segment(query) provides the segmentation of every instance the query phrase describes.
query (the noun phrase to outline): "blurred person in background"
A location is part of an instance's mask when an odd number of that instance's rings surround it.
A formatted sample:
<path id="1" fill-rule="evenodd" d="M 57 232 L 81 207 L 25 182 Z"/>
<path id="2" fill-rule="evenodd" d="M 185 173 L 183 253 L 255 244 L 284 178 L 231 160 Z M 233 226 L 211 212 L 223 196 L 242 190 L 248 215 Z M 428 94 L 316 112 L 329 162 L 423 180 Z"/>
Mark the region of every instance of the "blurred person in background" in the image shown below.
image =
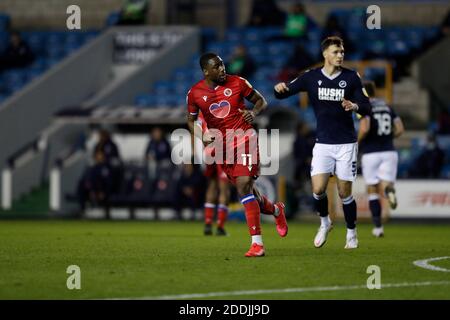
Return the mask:
<path id="1" fill-rule="evenodd" d="M 398 154 L 394 147 L 393 140 L 403 134 L 404 130 L 404 126 L 402 120 L 384 100 L 379 98 L 375 98 L 376 92 L 375 82 L 371 81 L 366 81 L 363 86 L 369 96 L 372 107 L 372 113 L 361 118 L 358 135 L 358 141 L 362 158 L 362 172 L 367 188 L 370 209 L 374 226 L 372 233 L 375 237 L 380 237 L 384 236 L 384 229 L 382 225 L 382 210 L 379 195 L 383 195 L 388 199 L 391 209 L 397 208 L 397 200 L 394 185 L 397 176 L 398 158 Z"/>
<path id="2" fill-rule="evenodd" d="M 121 25 L 141 25 L 147 23 L 147 16 L 149 8 L 149 0 L 126 0 L 120 12 L 118 24 Z"/>
<path id="3" fill-rule="evenodd" d="M 352 42 L 348 39 L 347 34 L 345 30 L 341 24 L 339 22 L 338 18 L 334 15 L 329 15 L 326 21 L 325 26 L 322 32 L 322 38 L 330 37 L 332 36 L 336 36 L 342 39 L 345 44 L 345 50 L 347 55 L 353 52 L 354 48 Z"/>
<path id="4" fill-rule="evenodd" d="M 296 183 L 297 188 L 302 188 L 305 181 L 309 180 L 310 168 L 311 168 L 312 152 L 315 142 L 315 134 L 309 127 L 305 122 L 302 121 L 298 124 L 297 129 L 296 136 L 293 147 L 294 153 L 294 159 L 295 165 L 294 176 Z"/>
<path id="5" fill-rule="evenodd" d="M 313 65 L 315 61 L 310 55 L 304 48 L 302 44 L 296 44 L 294 50 L 293 54 L 291 55 L 281 71 L 277 77 L 278 81 L 286 82 L 290 79 L 295 78 L 302 71 L 307 69 Z"/>
<path id="6" fill-rule="evenodd" d="M 94 165 L 86 170 L 78 184 L 77 193 L 81 209 L 84 211 L 86 202 L 88 201 L 95 206 L 106 206 L 108 203 L 108 199 L 112 192 L 112 185 L 113 179 L 111 167 L 107 162 L 104 153 L 100 150 L 96 150 L 94 154 Z"/>
<path id="7" fill-rule="evenodd" d="M 198 168 L 191 163 L 187 164 L 182 164 L 182 170 L 181 175 L 177 183 L 176 194 L 175 207 L 177 214 L 178 220 L 182 220 L 181 209 L 188 207 L 191 211 L 191 220 L 195 220 L 195 210 L 202 207 L 203 199 L 203 188 L 201 187 L 205 185 L 204 177 Z"/>
<path id="8" fill-rule="evenodd" d="M 162 130 L 160 127 L 154 127 L 150 135 L 150 140 L 147 146 L 145 153 L 145 162 L 147 163 L 149 176 L 150 178 L 154 178 L 158 169 L 162 166 L 167 166 L 171 165 L 171 147 Z"/>
<path id="9" fill-rule="evenodd" d="M 0 57 L 0 72 L 6 69 L 17 68 L 21 68 L 29 66 L 34 60 L 35 56 L 28 45 L 21 37 L 20 32 L 12 31 L 10 35 L 9 44 L 6 50 Z"/>
<path id="10" fill-rule="evenodd" d="M 239 44 L 234 50 L 233 54 L 228 64 L 227 63 L 227 68 L 231 74 L 237 75 L 246 78 L 250 78 L 255 71 L 256 67 L 254 61 L 248 53 L 245 46 Z"/>
<path id="11" fill-rule="evenodd" d="M 112 139 L 109 131 L 105 129 L 101 129 L 99 132 L 99 141 L 94 148 L 94 159 L 97 152 L 102 152 L 105 161 L 108 165 L 111 170 L 112 180 L 112 192 L 118 192 L 122 181 L 123 171 L 123 164 L 120 155 L 119 150 L 116 144 Z"/>
<path id="12" fill-rule="evenodd" d="M 296 3 L 291 6 L 290 10 L 286 16 L 284 30 L 284 35 L 288 38 L 299 40 L 305 38 L 307 34 L 308 28 L 308 18 L 306 15 L 304 5 L 301 3 Z"/>
<path id="13" fill-rule="evenodd" d="M 250 20 L 248 26 L 256 27 L 275 26 L 282 26 L 285 20 L 285 13 L 279 9 L 275 0 L 253 0 L 251 13 Z"/>
<path id="14" fill-rule="evenodd" d="M 438 179 L 445 160 L 445 153 L 440 147 L 437 141 L 436 137 L 434 133 L 430 133 L 427 138 L 427 142 L 425 148 L 414 162 L 411 168 L 410 173 L 410 177 L 415 178 Z"/>

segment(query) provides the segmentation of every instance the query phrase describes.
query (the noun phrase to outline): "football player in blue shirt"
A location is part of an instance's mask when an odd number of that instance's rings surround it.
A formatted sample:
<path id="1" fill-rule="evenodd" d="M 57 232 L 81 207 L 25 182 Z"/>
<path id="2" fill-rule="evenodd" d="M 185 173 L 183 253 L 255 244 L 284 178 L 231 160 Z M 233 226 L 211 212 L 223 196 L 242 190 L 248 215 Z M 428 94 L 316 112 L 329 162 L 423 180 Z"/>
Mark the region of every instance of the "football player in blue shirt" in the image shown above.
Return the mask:
<path id="1" fill-rule="evenodd" d="M 375 84 L 370 81 L 363 83 L 366 91 L 370 97 L 370 101 L 373 107 L 370 115 L 361 118 L 358 136 L 358 140 L 362 154 L 362 173 L 367 186 L 369 205 L 375 227 L 371 233 L 376 237 L 382 237 L 384 232 L 381 220 L 381 207 L 379 198 L 379 194 L 385 195 L 389 202 L 391 209 L 397 208 L 397 201 L 395 193 L 394 184 L 397 174 L 398 154 L 394 147 L 393 139 L 400 136 L 404 131 L 404 127 L 401 119 L 396 114 L 393 109 L 388 106 L 384 100 L 375 97 Z"/>
<path id="2" fill-rule="evenodd" d="M 283 99 L 303 91 L 307 92 L 317 120 L 317 132 L 311 165 L 312 189 L 316 209 L 321 218 L 321 224 L 314 240 L 315 247 L 320 248 L 325 244 L 328 234 L 332 227 L 329 217 L 326 189 L 330 175 L 334 174 L 337 178 L 338 193 L 342 201 L 347 230 L 345 249 L 353 249 L 358 247 L 356 227 L 357 210 L 355 201 L 352 195 L 352 182 L 355 181 L 357 170 L 357 137 L 355 131 L 352 112 L 357 112 L 362 115 L 370 114 L 371 107 L 368 97 L 363 88 L 359 75 L 354 71 L 343 67 L 344 55 L 344 44 L 341 38 L 333 36 L 323 40 L 321 46 L 324 62 L 323 66 L 305 72 L 288 84 L 282 82 L 275 85 L 274 90 L 276 98 Z"/>

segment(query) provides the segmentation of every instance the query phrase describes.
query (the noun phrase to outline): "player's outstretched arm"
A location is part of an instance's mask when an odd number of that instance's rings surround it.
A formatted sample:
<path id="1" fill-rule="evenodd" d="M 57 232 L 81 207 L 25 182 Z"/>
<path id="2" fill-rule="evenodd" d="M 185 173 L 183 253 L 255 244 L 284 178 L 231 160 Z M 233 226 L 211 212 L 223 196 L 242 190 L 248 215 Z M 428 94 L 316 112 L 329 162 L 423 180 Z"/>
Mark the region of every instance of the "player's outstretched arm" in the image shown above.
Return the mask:
<path id="1" fill-rule="evenodd" d="M 274 94 L 277 99 L 283 99 L 291 96 L 300 92 L 300 91 L 304 91 L 306 90 L 306 86 L 305 79 L 307 73 L 304 73 L 294 80 L 288 84 L 281 82 L 279 83 L 274 86 Z"/>

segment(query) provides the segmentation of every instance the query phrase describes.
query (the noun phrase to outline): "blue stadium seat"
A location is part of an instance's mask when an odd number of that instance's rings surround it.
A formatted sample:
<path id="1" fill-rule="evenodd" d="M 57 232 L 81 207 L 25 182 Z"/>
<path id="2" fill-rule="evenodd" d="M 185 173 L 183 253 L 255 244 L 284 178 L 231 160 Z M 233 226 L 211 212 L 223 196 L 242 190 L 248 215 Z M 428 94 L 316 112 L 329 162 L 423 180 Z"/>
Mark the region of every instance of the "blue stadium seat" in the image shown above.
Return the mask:
<path id="1" fill-rule="evenodd" d="M 211 42 L 216 41 L 217 37 L 216 29 L 214 28 L 207 28 L 203 27 L 201 30 L 201 34 L 204 41 L 207 43 Z"/>
<path id="2" fill-rule="evenodd" d="M 11 20 L 9 15 L 4 14 L 0 14 L 0 30 L 8 30 L 8 29 L 10 25 Z"/>
<path id="3" fill-rule="evenodd" d="M 54 59 L 58 60 L 62 58 L 65 54 L 64 48 L 59 44 L 52 44 L 47 47 L 47 57 L 50 59 Z"/>
<path id="4" fill-rule="evenodd" d="M 48 58 L 44 61 L 46 61 L 46 66 L 47 68 L 51 68 L 60 62 L 60 59 L 56 58 Z"/>
<path id="5" fill-rule="evenodd" d="M 345 26 L 348 19 L 350 15 L 350 11 L 347 9 L 334 9 L 330 11 L 329 16 L 335 16 L 337 19 L 340 25 Z"/>
<path id="6" fill-rule="evenodd" d="M 186 95 L 188 91 L 194 83 L 193 83 L 190 81 L 176 81 L 174 85 L 174 91 L 176 94 L 186 96 Z"/>
<path id="7" fill-rule="evenodd" d="M 7 99 L 9 95 L 4 94 L 0 94 L 0 104 L 1 104 Z"/>
<path id="8" fill-rule="evenodd" d="M 391 42 L 389 42 L 389 46 L 387 48 L 388 54 L 392 56 L 403 55 L 407 54 L 409 51 L 409 49 L 406 42 L 405 41 L 401 39 L 398 39 Z"/>
<path id="9" fill-rule="evenodd" d="M 245 41 L 252 42 L 258 42 L 264 40 L 264 32 L 262 29 L 258 28 L 246 28 L 244 32 L 244 37 Z"/>
<path id="10" fill-rule="evenodd" d="M 35 70 L 32 69 L 28 70 L 27 69 L 26 77 L 26 81 L 29 82 L 40 76 L 43 72 L 43 70 L 33 69 Z"/>
<path id="11" fill-rule="evenodd" d="M 140 94 L 137 96 L 136 97 L 134 102 L 136 106 L 141 107 L 145 107 L 154 106 L 156 103 L 156 99 L 154 95 L 144 93 L 146 94 Z"/>
<path id="12" fill-rule="evenodd" d="M 98 33 L 100 32 L 91 30 L 92 31 L 88 31 L 81 33 L 81 39 L 82 43 L 86 43 L 89 42 L 94 39 L 100 34 Z"/>
<path id="13" fill-rule="evenodd" d="M 424 34 L 425 38 L 430 39 L 436 36 L 439 32 L 439 26 L 433 26 L 428 28 L 427 27 L 424 31 Z"/>
<path id="14" fill-rule="evenodd" d="M 282 36 L 284 31 L 283 28 L 279 27 L 267 27 L 263 29 L 262 30 L 263 34 L 263 38 L 267 40 L 268 39 L 275 37 L 277 37 Z"/>
<path id="15" fill-rule="evenodd" d="M 173 75 L 173 79 L 175 82 L 182 81 L 191 81 L 192 77 L 192 68 L 178 68 L 174 71 Z M 198 67 L 199 69 L 199 66 Z"/>
<path id="16" fill-rule="evenodd" d="M 441 170 L 440 175 L 441 178 L 450 179 L 450 164 L 447 164 L 443 166 Z"/>
<path id="17" fill-rule="evenodd" d="M 153 86 L 153 92 L 158 95 L 166 95 L 173 94 L 174 90 L 174 83 L 170 81 L 157 81 Z"/>
<path id="18" fill-rule="evenodd" d="M 231 52 L 234 47 L 235 44 L 226 43 L 222 42 L 212 42 L 214 43 L 210 43 L 207 47 L 207 51 L 213 52 L 221 56 L 226 56 Z"/>
<path id="19" fill-rule="evenodd" d="M 251 45 L 247 47 L 248 54 L 249 54 L 252 56 L 261 55 L 265 55 L 265 47 L 263 43 L 261 43 L 257 42 L 257 43 Z"/>
<path id="20" fill-rule="evenodd" d="M 176 107 L 177 105 L 177 96 L 171 95 L 158 95 L 156 96 L 155 97 L 155 106 L 159 108 L 162 107 Z"/>
<path id="21" fill-rule="evenodd" d="M 6 31 L 0 30 L 0 53 L 2 53 L 7 49 L 9 42 L 9 33 Z"/>
<path id="22" fill-rule="evenodd" d="M 40 55 L 44 52 L 46 47 L 45 40 L 44 41 L 45 35 L 41 32 L 30 32 L 26 40 L 31 49 L 36 55 Z"/>
<path id="23" fill-rule="evenodd" d="M 276 42 L 272 42 L 267 45 L 267 53 L 272 56 L 278 56 L 282 55 L 284 56 L 288 56 L 292 53 L 293 45 L 288 42 L 282 41 L 278 41 Z"/>
<path id="24" fill-rule="evenodd" d="M 182 95 L 177 95 L 175 101 L 174 107 L 175 105 L 175 107 L 186 106 L 186 95 L 184 94 Z"/>
<path id="25" fill-rule="evenodd" d="M 106 26 L 113 26 L 117 24 L 119 22 L 120 18 L 120 12 L 116 11 L 115 12 L 111 12 L 107 17 L 106 22 Z"/>

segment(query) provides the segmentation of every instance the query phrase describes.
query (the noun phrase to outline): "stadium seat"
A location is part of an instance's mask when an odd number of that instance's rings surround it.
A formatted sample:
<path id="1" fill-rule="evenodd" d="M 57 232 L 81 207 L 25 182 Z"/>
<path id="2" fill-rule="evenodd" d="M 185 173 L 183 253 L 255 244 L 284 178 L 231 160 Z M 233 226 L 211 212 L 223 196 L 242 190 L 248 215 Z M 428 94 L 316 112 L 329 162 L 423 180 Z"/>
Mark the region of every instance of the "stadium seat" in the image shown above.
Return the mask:
<path id="1" fill-rule="evenodd" d="M 10 25 L 11 19 L 9 15 L 4 14 L 0 14 L 0 30 L 8 30 L 8 29 Z"/>
<path id="2" fill-rule="evenodd" d="M 174 83 L 170 81 L 158 81 L 153 85 L 153 89 L 152 91 L 157 95 L 166 95 L 170 94 L 174 92 Z"/>
<path id="3" fill-rule="evenodd" d="M 159 108 L 170 107 L 176 107 L 177 103 L 177 97 L 172 94 L 167 94 L 169 95 L 156 95 L 155 98 L 155 106 Z"/>
<path id="4" fill-rule="evenodd" d="M 177 81 L 176 83 L 175 81 L 174 92 L 179 95 L 183 95 L 185 97 L 188 91 L 193 84 L 189 81 Z"/>
<path id="5" fill-rule="evenodd" d="M 191 81 L 192 77 L 192 68 L 178 68 L 174 71 L 173 75 L 173 79 L 175 82 L 184 81 Z"/>
<path id="6" fill-rule="evenodd" d="M 441 178 L 448 179 L 450 179 L 450 164 L 446 164 L 446 166 L 445 164 L 441 170 L 440 174 Z"/>
<path id="7" fill-rule="evenodd" d="M 137 96 L 136 97 L 134 102 L 136 106 L 141 107 L 147 107 L 156 105 L 156 99 L 154 95 L 150 94 L 141 94 Z"/>
<path id="8" fill-rule="evenodd" d="M 409 49 L 406 42 L 404 40 L 400 39 L 399 39 L 391 42 L 389 42 L 388 50 L 388 54 L 392 56 L 406 55 L 409 51 Z"/>
<path id="9" fill-rule="evenodd" d="M 105 23 L 107 27 L 117 25 L 120 19 L 120 12 L 116 11 L 114 12 L 112 12 L 107 16 L 106 23 Z"/>

